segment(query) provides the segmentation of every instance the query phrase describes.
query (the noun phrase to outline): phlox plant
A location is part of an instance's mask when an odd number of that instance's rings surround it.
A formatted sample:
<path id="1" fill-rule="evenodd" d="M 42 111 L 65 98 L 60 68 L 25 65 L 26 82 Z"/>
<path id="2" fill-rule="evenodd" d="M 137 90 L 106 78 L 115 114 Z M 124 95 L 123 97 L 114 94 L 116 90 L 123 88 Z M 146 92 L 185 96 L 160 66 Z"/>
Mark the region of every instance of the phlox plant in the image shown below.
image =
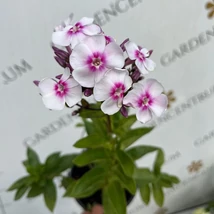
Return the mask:
<path id="1" fill-rule="evenodd" d="M 72 114 L 81 118 L 83 122 L 76 125 L 85 129 L 87 135 L 76 142 L 73 146 L 81 149 L 79 154 L 69 154 L 63 155 L 59 152 L 53 153 L 42 163 L 37 154 L 32 148 L 28 147 L 27 152 L 27 159 L 23 163 L 28 174 L 17 181 L 10 187 L 8 191 L 16 191 L 15 200 L 20 199 L 25 193 L 28 199 L 42 195 L 49 210 L 53 211 L 57 198 L 56 178 L 60 179 L 61 183 L 60 187 L 65 189 L 64 197 L 69 197 L 80 199 L 93 195 L 98 190 L 102 190 L 102 205 L 106 214 L 127 214 L 125 191 L 133 195 L 139 190 L 143 202 L 148 205 L 152 194 L 157 205 L 162 206 L 164 202 L 164 188 L 170 188 L 179 182 L 178 178 L 161 171 L 164 160 L 164 151 L 159 147 L 147 145 L 133 145 L 138 139 L 152 131 L 154 127 L 150 127 L 143 125 L 155 117 L 159 117 L 167 110 L 168 101 L 167 97 L 163 92 L 164 88 L 156 79 L 148 78 L 149 73 L 155 69 L 156 65 L 151 59 L 152 50 L 140 46 L 127 38 L 119 45 L 113 37 L 104 33 L 100 26 L 94 23 L 92 18 L 84 17 L 73 25 L 70 17 L 54 29 L 52 36 L 52 48 L 57 62 L 63 68 L 62 73 L 53 78 L 47 78 L 33 82 L 37 85 L 45 107 L 51 110 L 61 110 L 65 108 L 72 108 Z M 152 167 L 139 167 L 135 162 L 150 153 L 157 153 Z M 78 179 L 71 178 L 66 172 L 72 170 L 73 166 L 82 167 L 87 166 L 91 169 Z M 132 126 L 138 121 L 138 129 Z M 130 109 L 133 109 L 134 114 L 130 114 Z"/>

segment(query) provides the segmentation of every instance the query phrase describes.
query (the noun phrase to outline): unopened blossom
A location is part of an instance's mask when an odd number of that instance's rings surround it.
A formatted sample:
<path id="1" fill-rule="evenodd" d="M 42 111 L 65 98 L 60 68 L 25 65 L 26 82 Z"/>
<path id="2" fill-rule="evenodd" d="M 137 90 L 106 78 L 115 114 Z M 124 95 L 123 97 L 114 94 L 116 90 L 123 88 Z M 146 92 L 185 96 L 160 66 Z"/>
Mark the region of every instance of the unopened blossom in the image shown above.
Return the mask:
<path id="1" fill-rule="evenodd" d="M 82 96 L 82 87 L 70 76 L 70 72 L 69 69 L 65 69 L 64 73 L 61 78 L 57 81 L 53 79 L 47 78 L 40 81 L 38 86 L 40 90 L 42 97 L 43 102 L 45 106 L 49 109 L 54 110 L 61 110 L 65 107 L 65 103 L 70 107 L 74 106 L 76 104 L 81 100 Z"/>
<path id="2" fill-rule="evenodd" d="M 152 118 L 152 113 L 153 113 L 158 117 L 160 117 L 162 113 L 166 110 L 168 102 L 167 96 L 163 94 L 163 87 L 157 80 L 153 79 L 148 79 L 144 82 L 140 82 L 133 84 L 133 89 L 124 97 L 123 104 L 129 106 L 130 106 L 136 109 L 136 115 L 137 119 L 143 123 L 145 123 L 151 120 Z"/>
<path id="3" fill-rule="evenodd" d="M 74 69 L 72 74 L 75 80 L 85 87 L 94 87 L 95 83 L 99 82 L 102 78 L 107 70 L 114 68 L 122 68 L 124 64 L 124 58 L 123 53 L 119 45 L 113 42 L 106 44 L 105 36 L 101 35 L 97 35 L 95 36 L 87 37 L 83 44 L 79 44 L 74 48 L 70 57 L 70 63 L 73 69 Z"/>
<path id="4" fill-rule="evenodd" d="M 112 115 L 119 111 L 121 109 L 124 96 L 125 92 L 130 88 L 132 84 L 132 80 L 127 70 L 123 69 L 113 69 L 108 71 L 105 75 L 99 82 L 95 84 L 94 91 L 94 98 L 98 101 L 104 101 L 101 106 L 101 109 L 105 114 Z"/>
<path id="5" fill-rule="evenodd" d="M 93 18 L 91 18 L 83 17 L 81 20 L 73 25 L 71 25 L 71 23 L 67 21 L 65 24 L 65 26 L 60 25 L 54 33 L 53 31 L 52 38 L 52 42 L 57 45 L 63 46 L 67 46 L 71 45 L 72 49 L 73 48 L 79 43 L 83 41 L 87 36 L 96 35 L 100 33 L 101 33 L 101 28 L 97 25 L 93 23 Z"/>
<path id="6" fill-rule="evenodd" d="M 138 68 L 142 74 L 148 74 L 148 71 L 153 71 L 156 65 L 150 58 L 149 60 L 150 54 L 151 56 L 151 51 L 149 51 L 145 48 L 141 48 L 139 47 L 134 43 L 130 41 L 128 41 L 128 42 L 124 44 L 126 51 L 128 55 L 131 60 L 135 60 L 135 63 Z"/>

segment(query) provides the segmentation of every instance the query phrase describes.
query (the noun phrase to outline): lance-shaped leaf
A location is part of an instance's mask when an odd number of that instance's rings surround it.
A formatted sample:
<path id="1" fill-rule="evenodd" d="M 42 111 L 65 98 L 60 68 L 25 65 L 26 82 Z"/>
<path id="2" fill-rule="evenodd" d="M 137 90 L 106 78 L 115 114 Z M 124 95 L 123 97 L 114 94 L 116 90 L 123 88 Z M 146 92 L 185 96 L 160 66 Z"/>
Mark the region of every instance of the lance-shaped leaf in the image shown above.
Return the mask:
<path id="1" fill-rule="evenodd" d="M 15 196 L 14 200 L 19 200 L 26 192 L 29 188 L 28 186 L 23 186 L 19 188 L 16 193 Z"/>
<path id="2" fill-rule="evenodd" d="M 38 196 L 42 194 L 44 190 L 44 187 L 41 187 L 41 186 L 37 184 L 33 184 L 29 192 L 28 193 L 27 198 L 33 198 Z"/>
<path id="3" fill-rule="evenodd" d="M 142 187 L 140 189 L 140 194 L 142 199 L 146 205 L 148 205 L 150 201 L 151 192 L 150 185 L 148 184 L 144 184 L 146 185 L 142 185 Z"/>
<path id="4" fill-rule="evenodd" d="M 94 148 L 105 147 L 108 142 L 108 140 L 107 139 L 102 137 L 99 135 L 98 135 L 92 134 L 94 135 L 90 135 L 77 141 L 74 145 L 74 147 L 79 148 Z"/>
<path id="5" fill-rule="evenodd" d="M 98 149 L 94 149 L 88 150 L 84 152 L 75 158 L 73 161 L 74 164 L 81 167 L 82 166 L 84 166 L 94 162 L 99 162 L 97 161 L 105 160 L 110 158 L 110 151 L 106 149 L 102 148 L 96 148 Z"/>
<path id="6" fill-rule="evenodd" d="M 156 204 L 160 206 L 161 207 L 163 206 L 164 200 L 164 195 L 163 190 L 161 186 L 162 185 L 156 184 L 158 183 L 153 183 L 152 186 L 152 190 L 153 194 Z"/>
<path id="7" fill-rule="evenodd" d="M 117 181 L 114 181 L 107 185 L 103 190 L 103 199 L 104 213 L 111 214 L 126 214 L 126 202 L 124 189 L 121 186 Z"/>
<path id="8" fill-rule="evenodd" d="M 118 161 L 124 172 L 128 177 L 132 177 L 132 176 L 134 172 L 135 166 L 133 160 L 122 150 L 117 150 L 117 153 L 116 151 Z"/>
<path id="9" fill-rule="evenodd" d="M 24 177 L 23 177 L 18 180 L 9 187 L 8 191 L 13 191 L 13 190 L 21 188 L 23 186 L 30 186 L 32 183 L 32 178 L 30 176 L 26 176 Z"/>
<path id="10" fill-rule="evenodd" d="M 160 149 L 157 147 L 150 146 L 146 146 L 142 145 L 143 146 L 139 146 L 133 147 L 130 149 L 126 151 L 129 156 L 134 160 L 137 160 L 144 156 L 148 154 L 156 151 Z"/>
<path id="11" fill-rule="evenodd" d="M 39 158 L 37 154 L 32 148 L 28 147 L 27 151 L 28 163 L 30 166 L 36 166 L 40 164 L 40 162 Z"/>
<path id="12" fill-rule="evenodd" d="M 153 128 L 147 127 L 143 127 L 145 128 L 139 128 L 130 130 L 124 133 L 124 135 L 122 136 L 120 141 L 121 149 L 124 149 L 128 147 L 134 143 L 136 141 L 146 134 L 150 132 Z"/>
<path id="13" fill-rule="evenodd" d="M 65 196 L 69 197 L 82 198 L 87 197 L 93 194 L 104 186 L 106 182 L 107 176 L 108 170 L 107 172 L 104 168 L 96 167 L 94 168 L 93 168 L 82 176 L 79 180 L 73 182 L 69 185 L 67 190 L 65 194 Z"/>
<path id="14" fill-rule="evenodd" d="M 48 181 L 45 186 L 44 191 L 44 198 L 46 205 L 49 209 L 51 211 L 53 211 L 56 203 L 57 197 L 56 187 L 52 180 L 48 180 Z"/>
<path id="15" fill-rule="evenodd" d="M 136 183 L 134 179 L 125 175 L 121 167 L 119 165 L 115 170 L 114 172 L 116 177 L 116 178 L 123 188 L 127 189 L 133 196 L 136 192 Z"/>
<path id="16" fill-rule="evenodd" d="M 162 150 L 160 149 L 159 148 L 154 164 L 154 170 L 155 174 L 158 174 L 156 175 L 160 174 L 162 165 L 164 164 L 164 159 L 165 161 L 164 157 L 164 154 Z"/>

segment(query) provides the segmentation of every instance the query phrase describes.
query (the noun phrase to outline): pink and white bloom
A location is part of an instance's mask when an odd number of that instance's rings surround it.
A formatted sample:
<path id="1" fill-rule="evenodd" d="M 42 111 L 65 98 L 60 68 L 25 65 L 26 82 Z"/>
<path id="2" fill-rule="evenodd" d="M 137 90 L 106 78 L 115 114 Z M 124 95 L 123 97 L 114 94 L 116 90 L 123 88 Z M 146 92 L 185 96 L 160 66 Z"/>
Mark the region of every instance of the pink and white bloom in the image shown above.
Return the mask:
<path id="1" fill-rule="evenodd" d="M 70 72 L 69 69 L 65 69 L 64 73 L 61 78 L 57 81 L 53 79 L 47 78 L 40 81 L 38 86 L 40 90 L 42 97 L 43 102 L 45 106 L 49 109 L 54 110 L 62 110 L 64 107 L 66 102 L 69 107 L 71 107 L 78 103 L 82 98 L 82 87 L 70 76 Z"/>
<path id="2" fill-rule="evenodd" d="M 126 91 L 130 88 L 132 84 L 132 80 L 129 75 L 128 71 L 124 69 L 113 69 L 108 71 L 107 71 L 105 75 L 99 82 L 95 84 L 94 91 L 94 98 L 98 101 L 104 101 L 101 106 L 101 109 L 105 114 L 112 115 L 119 111 L 122 106 L 124 95 Z"/>
<path id="3" fill-rule="evenodd" d="M 135 60 L 135 63 L 138 68 L 142 74 L 148 74 L 148 71 L 153 71 L 157 65 L 150 59 L 149 58 L 151 54 L 152 53 L 145 48 L 140 48 L 134 43 L 130 41 L 124 44 L 126 51 L 128 55 L 131 60 Z"/>
<path id="4" fill-rule="evenodd" d="M 124 58 L 123 53 L 119 45 L 117 45 L 114 41 L 106 45 L 106 41 L 105 36 L 101 35 L 97 35 L 95 36 L 87 37 L 87 39 L 82 43 L 76 46 L 73 50 L 70 56 L 70 64 L 74 70 L 72 74 L 75 80 L 85 87 L 94 87 L 95 83 L 99 82 L 102 78 L 107 70 L 114 68 L 122 68 L 124 64 Z"/>
<path id="5" fill-rule="evenodd" d="M 91 18 L 83 17 L 81 20 L 73 25 L 68 21 L 65 22 L 65 26 L 63 26 L 61 25 L 54 29 L 56 30 L 52 35 L 52 42 L 57 45 L 63 46 L 67 46 L 71 45 L 72 49 L 73 48 L 79 43 L 83 41 L 87 36 L 96 35 L 100 33 L 101 33 L 101 28 L 97 25 L 93 23 L 93 18 Z"/>
<path id="6" fill-rule="evenodd" d="M 136 109 L 136 115 L 137 119 L 143 123 L 145 123 L 151 120 L 152 118 L 152 113 L 153 113 L 158 117 L 160 117 L 162 113 L 166 110 L 168 102 L 167 96 L 163 94 L 163 87 L 157 80 L 153 79 L 147 79 L 144 83 L 140 82 L 133 84 L 133 89 L 124 97 L 123 104 L 129 106 L 130 106 Z"/>

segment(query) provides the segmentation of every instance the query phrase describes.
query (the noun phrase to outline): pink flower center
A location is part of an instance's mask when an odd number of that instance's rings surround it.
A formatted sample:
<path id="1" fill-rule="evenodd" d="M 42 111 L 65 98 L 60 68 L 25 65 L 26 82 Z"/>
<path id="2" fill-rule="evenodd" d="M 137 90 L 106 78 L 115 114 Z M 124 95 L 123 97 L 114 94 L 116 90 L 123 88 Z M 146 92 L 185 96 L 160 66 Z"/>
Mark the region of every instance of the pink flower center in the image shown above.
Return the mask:
<path id="1" fill-rule="evenodd" d="M 73 35 L 71 34 L 75 34 L 82 31 L 83 26 L 79 23 L 76 23 L 73 27 L 69 29 L 68 34 Z"/>
<path id="2" fill-rule="evenodd" d="M 117 82 L 119 83 L 115 83 L 113 87 L 111 88 L 110 95 L 113 100 L 117 100 L 121 98 L 123 98 L 125 90 L 125 87 L 123 83 Z"/>
<path id="3" fill-rule="evenodd" d="M 106 60 L 106 58 L 104 54 L 100 53 L 96 52 L 98 53 L 93 53 L 93 55 L 88 57 L 87 62 L 86 62 L 90 70 L 93 71 L 93 72 L 98 70 L 101 71 L 105 68 Z"/>
<path id="4" fill-rule="evenodd" d="M 152 104 L 153 100 L 151 96 L 147 93 L 146 94 L 142 94 L 139 98 L 137 102 L 138 106 L 139 107 L 143 109 L 147 108 Z"/>
<path id="5" fill-rule="evenodd" d="M 54 88 L 56 96 L 63 97 L 67 94 L 68 90 L 67 83 L 66 82 L 62 82 L 61 80 L 57 83 L 56 83 Z"/>
<path id="6" fill-rule="evenodd" d="M 137 57 L 140 61 L 144 61 L 146 57 L 145 57 L 143 53 L 141 53 L 138 49 L 135 54 L 136 55 L 136 59 Z"/>

